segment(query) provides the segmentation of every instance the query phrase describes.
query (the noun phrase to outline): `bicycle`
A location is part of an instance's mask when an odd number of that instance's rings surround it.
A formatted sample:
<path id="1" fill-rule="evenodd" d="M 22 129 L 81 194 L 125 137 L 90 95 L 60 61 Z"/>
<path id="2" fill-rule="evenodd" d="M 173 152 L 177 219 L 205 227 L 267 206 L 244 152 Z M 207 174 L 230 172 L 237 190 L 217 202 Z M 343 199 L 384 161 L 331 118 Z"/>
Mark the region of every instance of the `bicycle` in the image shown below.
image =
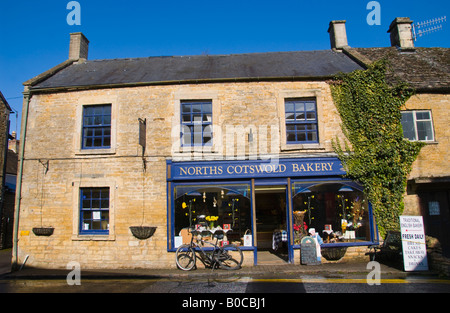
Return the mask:
<path id="1" fill-rule="evenodd" d="M 203 238 L 197 238 L 201 233 L 198 231 L 190 229 L 190 233 L 192 234 L 190 243 L 179 246 L 176 252 L 176 264 L 181 270 L 188 271 L 192 270 L 196 265 L 197 256 L 201 258 L 200 259 L 205 266 L 210 266 L 212 270 L 217 267 L 228 270 L 236 270 L 242 267 L 241 266 L 243 261 L 243 254 L 239 247 L 233 244 L 225 245 L 222 247 L 218 246 L 218 240 L 224 238 L 224 232 L 221 230 L 215 231 L 213 235 L 216 239 L 215 243 L 203 240 Z M 211 250 L 204 250 L 199 242 L 203 244 L 207 243 L 214 248 Z M 209 231 L 204 231 L 209 234 Z"/>

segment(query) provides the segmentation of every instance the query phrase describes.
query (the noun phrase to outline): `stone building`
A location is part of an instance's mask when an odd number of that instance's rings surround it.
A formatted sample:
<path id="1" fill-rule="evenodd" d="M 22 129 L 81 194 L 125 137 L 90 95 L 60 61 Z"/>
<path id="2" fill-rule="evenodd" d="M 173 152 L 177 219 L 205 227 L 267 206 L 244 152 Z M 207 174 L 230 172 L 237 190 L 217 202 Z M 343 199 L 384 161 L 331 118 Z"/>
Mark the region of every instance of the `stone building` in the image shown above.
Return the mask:
<path id="1" fill-rule="evenodd" d="M 315 228 L 324 240 L 323 250 L 341 246 L 347 252 L 344 258 L 363 256 L 367 246 L 379 240 L 371 209 L 359 184 L 341 177 L 344 173 L 330 143 L 336 136 L 343 139 L 339 116 L 332 99 L 328 80 L 338 73 L 364 69 L 367 63 L 379 57 L 378 50 L 350 48 L 347 43 L 344 21 L 333 21 L 329 28 L 332 50 L 309 51 L 100 60 L 88 60 L 88 41 L 82 33 L 71 34 L 69 59 L 52 69 L 26 82 L 23 112 L 21 150 L 18 174 L 16 215 L 20 220 L 16 227 L 14 261 L 20 265 L 28 255 L 27 265 L 43 267 L 65 267 L 69 261 L 79 262 L 83 268 L 152 268 L 175 267 L 174 252 L 177 246 L 188 239 L 186 228 L 227 229 L 227 241 L 239 244 L 244 252 L 245 265 L 265 264 L 269 250 L 275 249 L 279 262 L 299 263 L 299 237 L 308 229 Z M 424 162 L 435 162 L 436 173 L 449 173 L 448 164 L 440 164 L 438 160 L 448 156 L 448 126 L 438 130 L 447 113 L 439 114 L 438 108 L 448 106 L 448 83 L 444 90 L 416 95 L 408 101 L 406 110 L 432 110 L 434 137 L 424 151 L 429 154 L 416 162 L 410 182 L 435 177 L 434 169 L 424 167 Z M 157 228 L 149 238 L 139 239 L 131 231 L 131 226 L 148 226 Z M 419 214 L 419 196 L 412 190 L 407 196 L 410 214 Z M 428 53 L 428 49 L 408 50 L 387 48 L 382 50 L 395 55 Z M 363 208 L 361 219 L 357 221 L 347 217 L 350 209 Z M 421 99 L 426 99 L 431 107 L 425 107 Z"/>
<path id="2" fill-rule="evenodd" d="M 8 151 L 9 129 L 9 116 L 12 110 L 3 94 L 0 91 L 0 185 L 0 249 L 6 248 L 10 248 L 9 240 L 11 236 L 7 235 L 11 233 L 12 229 L 7 230 L 10 224 L 10 214 L 13 210 L 14 205 L 11 206 L 10 196 L 8 198 L 8 192 L 5 186 L 6 180 Z"/>

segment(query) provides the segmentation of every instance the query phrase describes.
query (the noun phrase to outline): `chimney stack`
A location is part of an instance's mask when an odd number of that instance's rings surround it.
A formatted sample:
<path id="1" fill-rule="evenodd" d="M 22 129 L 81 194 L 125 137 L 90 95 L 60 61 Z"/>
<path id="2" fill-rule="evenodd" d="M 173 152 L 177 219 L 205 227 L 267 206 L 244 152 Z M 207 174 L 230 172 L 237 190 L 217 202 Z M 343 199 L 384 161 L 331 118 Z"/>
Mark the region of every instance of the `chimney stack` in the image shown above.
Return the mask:
<path id="1" fill-rule="evenodd" d="M 88 57 L 88 50 L 89 42 L 87 38 L 80 32 L 76 32 L 78 33 L 70 33 L 70 38 L 69 59 L 73 59 L 77 60 L 82 59 L 86 60 Z"/>
<path id="2" fill-rule="evenodd" d="M 394 19 L 390 25 L 388 32 L 390 35 L 391 46 L 395 46 L 401 49 L 414 49 L 414 44 L 411 26 L 413 22 L 407 17 L 398 17 Z"/>
<path id="3" fill-rule="evenodd" d="M 348 44 L 346 30 L 345 25 L 346 21 L 344 20 L 334 20 L 329 23 L 328 33 L 330 34 L 330 38 L 331 48 L 334 49 L 341 49 L 345 47 L 349 47 Z"/>

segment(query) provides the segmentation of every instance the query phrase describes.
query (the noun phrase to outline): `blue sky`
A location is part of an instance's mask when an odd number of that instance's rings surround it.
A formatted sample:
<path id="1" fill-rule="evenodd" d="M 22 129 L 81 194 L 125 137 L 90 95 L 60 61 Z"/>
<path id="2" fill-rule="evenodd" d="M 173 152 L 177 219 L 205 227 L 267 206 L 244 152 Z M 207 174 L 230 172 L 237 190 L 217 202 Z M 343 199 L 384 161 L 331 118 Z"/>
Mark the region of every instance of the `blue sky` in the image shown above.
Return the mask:
<path id="1" fill-rule="evenodd" d="M 69 36 L 70 32 L 83 32 L 90 41 L 89 59 L 129 58 L 168 55 L 226 54 L 237 53 L 329 49 L 328 23 L 332 20 L 345 19 L 349 44 L 353 47 L 382 47 L 390 45 L 388 30 L 391 21 L 396 17 L 410 17 L 415 23 L 447 15 L 447 21 L 442 24 L 442 30 L 421 37 L 414 43 L 420 47 L 450 47 L 450 0 L 379 0 L 380 7 L 381 25 L 368 25 L 366 18 L 371 11 L 366 8 L 370 0 L 342 0 L 338 1 L 290 0 L 229 0 L 225 1 L 211 0 L 171 1 L 105 0 L 77 0 L 81 6 L 81 25 L 68 25 L 66 18 L 71 11 L 66 8 L 70 0 L 26 0 L 18 1 L 0 0 L 0 89 L 13 109 L 18 111 L 19 122 L 21 117 L 23 82 L 66 60 L 68 56 Z M 19 130 L 14 113 L 11 117 L 11 131 Z"/>

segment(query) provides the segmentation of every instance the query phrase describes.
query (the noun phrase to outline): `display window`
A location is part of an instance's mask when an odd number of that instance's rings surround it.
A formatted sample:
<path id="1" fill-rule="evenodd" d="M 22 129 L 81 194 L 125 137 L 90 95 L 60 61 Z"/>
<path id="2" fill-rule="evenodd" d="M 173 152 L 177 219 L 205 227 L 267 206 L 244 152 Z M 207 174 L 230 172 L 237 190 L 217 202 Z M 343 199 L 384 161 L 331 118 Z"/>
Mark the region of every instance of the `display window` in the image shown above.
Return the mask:
<path id="1" fill-rule="evenodd" d="M 224 230 L 226 236 L 224 240 L 237 245 L 243 245 L 244 235 L 250 230 L 252 225 L 250 184 L 214 185 L 209 184 L 207 185 L 180 185 L 174 187 L 174 224 L 175 246 L 188 241 L 190 235 L 187 231 L 189 228 L 199 230 L 205 240 L 212 238 L 212 234 L 217 230 Z"/>
<path id="2" fill-rule="evenodd" d="M 342 243 L 363 242 L 370 241 L 370 223 L 369 204 L 367 199 L 360 186 L 353 182 L 325 182 L 309 183 L 299 182 L 293 184 L 293 223 L 292 227 L 294 234 L 294 245 L 299 244 L 302 237 L 307 235 L 312 227 L 320 235 L 324 243 Z"/>

